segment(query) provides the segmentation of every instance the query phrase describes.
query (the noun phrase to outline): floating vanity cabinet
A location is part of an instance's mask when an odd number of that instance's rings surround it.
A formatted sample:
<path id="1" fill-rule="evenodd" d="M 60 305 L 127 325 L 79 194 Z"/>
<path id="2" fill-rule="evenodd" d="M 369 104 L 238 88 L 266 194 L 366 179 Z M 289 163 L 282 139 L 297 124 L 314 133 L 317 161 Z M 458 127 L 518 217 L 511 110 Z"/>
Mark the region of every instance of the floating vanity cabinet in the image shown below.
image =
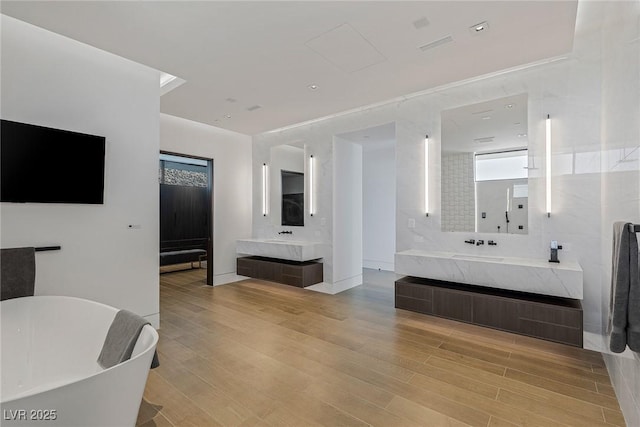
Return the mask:
<path id="1" fill-rule="evenodd" d="M 244 276 L 286 284 L 298 287 L 306 287 L 323 281 L 323 263 L 315 261 L 307 261 L 301 262 L 254 256 L 237 258 L 237 274 Z"/>
<path id="2" fill-rule="evenodd" d="M 582 331 L 583 315 L 582 308 L 579 300 L 481 287 L 407 276 L 395 281 L 395 307 L 421 313 L 434 315 L 447 318 L 570 345 L 582 348 Z"/>

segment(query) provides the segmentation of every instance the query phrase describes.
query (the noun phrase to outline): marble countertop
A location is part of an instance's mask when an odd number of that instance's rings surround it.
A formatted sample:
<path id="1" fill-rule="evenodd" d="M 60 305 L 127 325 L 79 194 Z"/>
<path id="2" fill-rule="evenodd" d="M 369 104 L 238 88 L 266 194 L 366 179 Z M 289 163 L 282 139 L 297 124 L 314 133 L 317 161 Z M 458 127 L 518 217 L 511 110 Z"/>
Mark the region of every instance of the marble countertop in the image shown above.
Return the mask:
<path id="1" fill-rule="evenodd" d="M 279 239 L 257 238 L 241 239 L 236 241 L 236 252 L 240 254 L 257 256 L 296 261 L 307 261 L 322 258 L 317 243 L 313 242 Z"/>
<path id="2" fill-rule="evenodd" d="M 395 273 L 411 276 L 428 278 L 467 284 L 576 299 L 583 299 L 583 272 L 578 262 L 570 261 L 561 261 L 561 263 L 551 263 L 545 259 L 523 258 L 494 255 L 464 254 L 447 252 L 411 250 L 396 253 L 395 260 Z"/>

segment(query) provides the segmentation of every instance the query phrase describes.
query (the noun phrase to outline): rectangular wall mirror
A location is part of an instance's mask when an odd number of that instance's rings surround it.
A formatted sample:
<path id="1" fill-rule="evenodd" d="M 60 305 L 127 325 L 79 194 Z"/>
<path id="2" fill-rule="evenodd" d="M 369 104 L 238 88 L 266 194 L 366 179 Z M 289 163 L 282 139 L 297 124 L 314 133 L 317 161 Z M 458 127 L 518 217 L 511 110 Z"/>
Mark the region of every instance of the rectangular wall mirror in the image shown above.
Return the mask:
<path id="1" fill-rule="evenodd" d="M 304 142 L 298 142 L 272 147 L 270 153 L 270 209 L 273 226 L 304 226 L 305 208 L 305 169 Z"/>
<path id="2" fill-rule="evenodd" d="M 304 226 L 304 173 L 291 171 L 281 170 L 281 183 L 282 195 L 281 218 L 281 225 L 286 226 Z"/>
<path id="3" fill-rule="evenodd" d="M 529 164 L 527 127 L 527 93 L 442 111 L 442 162 L 441 166 L 442 222 L 442 231 L 528 234 L 528 171 L 535 166 Z"/>

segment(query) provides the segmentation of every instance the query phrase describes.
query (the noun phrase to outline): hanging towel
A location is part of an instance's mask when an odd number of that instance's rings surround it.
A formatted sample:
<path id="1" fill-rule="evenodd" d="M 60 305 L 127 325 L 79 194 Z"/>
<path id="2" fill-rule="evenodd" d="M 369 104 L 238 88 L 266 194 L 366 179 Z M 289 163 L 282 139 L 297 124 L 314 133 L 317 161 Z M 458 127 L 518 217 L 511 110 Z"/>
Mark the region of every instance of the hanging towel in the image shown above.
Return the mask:
<path id="1" fill-rule="evenodd" d="M 640 280 L 637 237 L 630 224 L 622 222 L 615 222 L 613 228 L 612 269 L 611 291 L 608 329 L 610 350 L 617 353 L 623 352 L 628 344 L 632 351 L 640 352 Z"/>
<path id="2" fill-rule="evenodd" d="M 5 300 L 9 299 L 34 295 L 35 275 L 35 250 L 33 247 L 0 249 L 0 300 Z"/>
<path id="3" fill-rule="evenodd" d="M 127 310 L 120 310 L 116 315 L 109 329 L 102 349 L 97 362 L 106 369 L 130 359 L 134 348 L 140 334 L 144 326 L 150 323 L 140 316 Z M 159 366 L 159 360 L 155 351 L 151 367 L 152 369 Z"/>

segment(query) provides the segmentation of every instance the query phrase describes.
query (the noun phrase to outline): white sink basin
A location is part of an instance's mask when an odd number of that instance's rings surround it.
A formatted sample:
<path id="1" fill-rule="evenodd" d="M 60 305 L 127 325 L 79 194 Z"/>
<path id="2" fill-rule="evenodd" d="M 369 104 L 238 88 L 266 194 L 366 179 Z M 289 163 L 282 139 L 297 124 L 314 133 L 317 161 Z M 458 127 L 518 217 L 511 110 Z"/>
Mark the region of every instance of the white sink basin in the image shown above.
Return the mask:
<path id="1" fill-rule="evenodd" d="M 462 254 L 447 252 L 412 250 L 406 250 L 395 254 L 395 272 L 399 274 L 494 288 L 576 299 L 583 299 L 583 272 L 578 262 L 563 261 L 559 264 L 550 263 L 545 259 L 539 259 Z"/>
<path id="2" fill-rule="evenodd" d="M 469 260 L 474 261 L 481 261 L 502 262 L 505 258 L 488 256 L 476 255 L 467 255 L 457 254 L 452 257 L 452 258 L 457 259 Z"/>
<path id="3" fill-rule="evenodd" d="M 238 254 L 245 255 L 259 256 L 272 258 L 302 262 L 321 258 L 320 249 L 317 244 L 313 242 L 273 239 L 244 239 L 236 241 L 236 250 Z"/>

